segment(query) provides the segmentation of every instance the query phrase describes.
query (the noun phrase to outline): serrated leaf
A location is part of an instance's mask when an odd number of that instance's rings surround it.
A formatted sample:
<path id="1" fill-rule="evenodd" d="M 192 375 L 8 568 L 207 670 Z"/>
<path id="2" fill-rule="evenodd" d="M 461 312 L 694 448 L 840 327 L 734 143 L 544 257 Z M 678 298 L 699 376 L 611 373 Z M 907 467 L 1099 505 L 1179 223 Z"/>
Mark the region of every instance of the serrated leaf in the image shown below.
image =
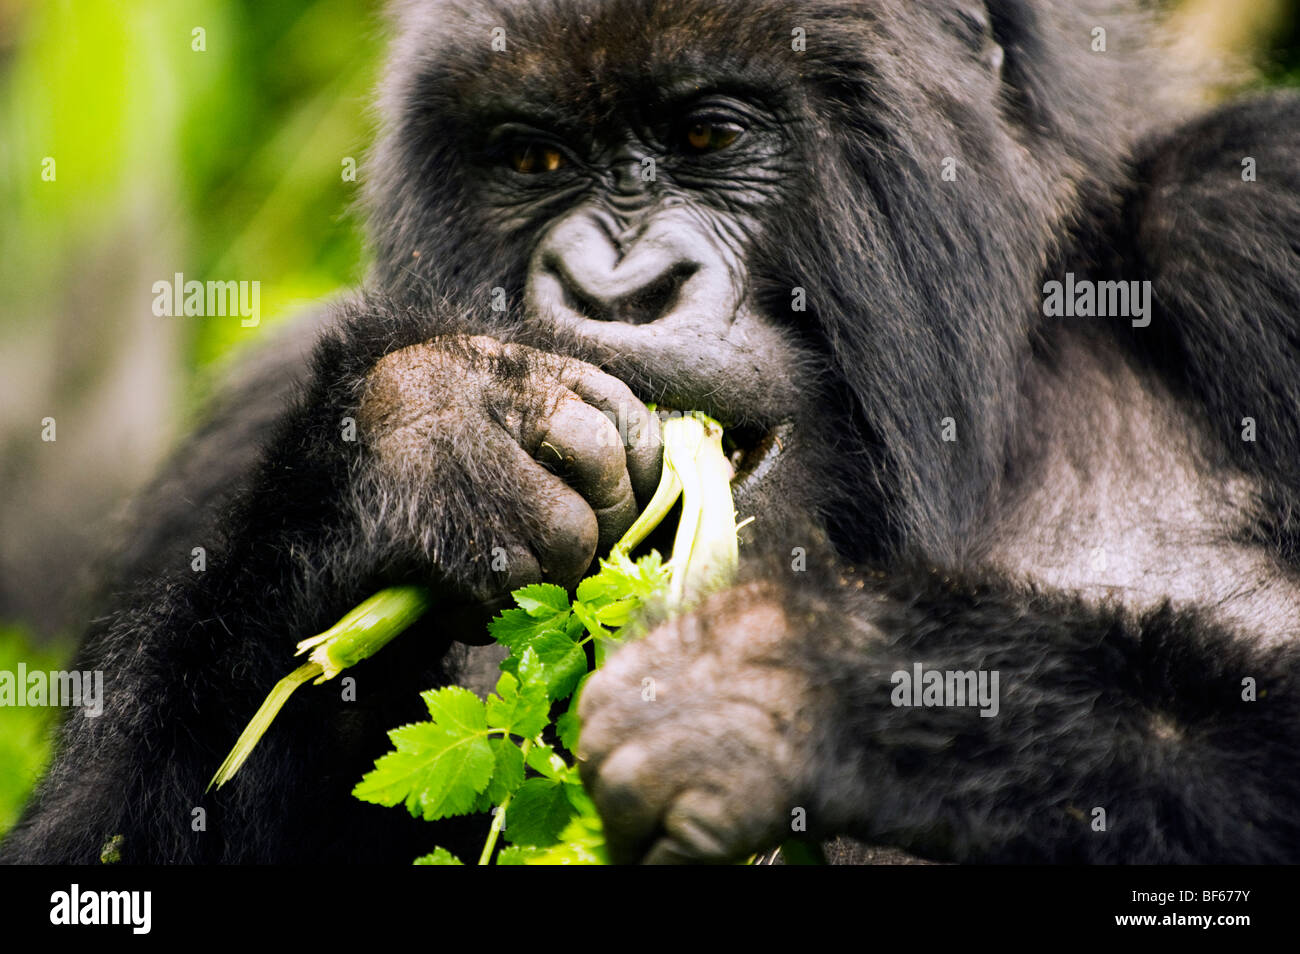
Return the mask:
<path id="1" fill-rule="evenodd" d="M 552 746 L 542 743 L 535 743 L 530 749 L 526 758 L 528 766 L 546 778 L 561 782 L 576 781 L 576 771 L 568 765 Z"/>
<path id="2" fill-rule="evenodd" d="M 582 623 L 586 630 L 596 637 L 607 636 L 608 632 L 597 616 L 597 609 L 594 604 L 579 602 L 573 605 L 573 613 Z"/>
<path id="3" fill-rule="evenodd" d="M 463 863 L 453 855 L 446 849 L 442 848 L 436 848 L 433 852 L 420 857 L 414 860 L 413 864 L 418 865 L 446 865 L 463 866 Z"/>
<path id="4" fill-rule="evenodd" d="M 539 626 L 538 622 L 521 609 L 505 609 L 488 624 L 489 635 L 496 641 L 510 648 L 521 642 L 525 642 L 541 632 L 548 630 L 549 626 Z"/>
<path id="5" fill-rule="evenodd" d="M 534 778 L 526 781 L 515 794 L 508 809 L 505 837 L 514 844 L 539 847 L 553 844 L 575 813 L 565 791 L 565 785 L 545 778 Z"/>
<path id="6" fill-rule="evenodd" d="M 549 701 L 543 671 L 539 670 L 534 680 L 521 686 L 518 676 L 504 671 L 498 681 L 495 694 L 489 695 L 486 706 L 487 724 L 494 728 L 504 729 L 513 734 L 525 738 L 531 738 L 541 732 L 549 720 Z"/>
<path id="7" fill-rule="evenodd" d="M 608 865 L 608 857 L 602 828 L 597 818 L 574 817 L 560 834 L 558 843 L 541 849 L 532 849 L 529 854 L 521 856 L 521 862 L 530 865 Z"/>
<path id="8" fill-rule="evenodd" d="M 516 675 L 510 672 L 503 672 L 496 685 L 496 691 L 488 696 L 486 702 L 486 720 L 489 727 L 509 729 L 519 701 L 519 681 Z"/>
<path id="9" fill-rule="evenodd" d="M 571 614 L 566 624 L 565 633 L 570 639 L 576 642 L 580 641 L 585 638 L 586 634 L 585 628 L 581 620 L 575 616 Z"/>
<path id="10" fill-rule="evenodd" d="M 567 593 L 562 588 L 552 584 L 535 584 L 516 590 L 512 595 L 519 608 L 505 610 L 489 623 L 488 630 L 493 639 L 514 650 L 516 655 L 521 654 L 525 644 L 547 632 L 567 632 L 571 617 Z"/>
<path id="11" fill-rule="evenodd" d="M 518 653 L 533 640 L 545 634 L 554 633 L 564 634 L 570 632 L 572 628 L 570 613 L 567 609 L 563 615 L 539 619 L 529 616 L 523 609 L 512 609 L 504 611 L 489 623 L 488 630 L 493 639 Z"/>
<path id="12" fill-rule="evenodd" d="M 580 732 L 580 720 L 577 713 L 576 694 L 574 700 L 570 703 L 570 707 L 555 720 L 556 728 L 560 743 L 569 753 L 576 753 L 578 748 Z"/>
<path id="13" fill-rule="evenodd" d="M 594 803 L 584 788 L 578 781 L 575 780 L 565 786 L 565 793 L 578 818 L 590 821 L 594 820 L 599 828 L 599 814 Z"/>
<path id="14" fill-rule="evenodd" d="M 633 614 L 640 606 L 640 602 L 633 599 L 627 599 L 604 605 L 596 609 L 596 617 L 603 625 L 615 628 L 619 628 L 627 624 Z"/>
<path id="15" fill-rule="evenodd" d="M 420 694 L 425 703 L 432 720 L 441 727 L 460 735 L 465 735 L 484 732 L 487 727 L 484 703 L 471 691 L 461 686 L 451 686 L 439 689 L 425 691 Z"/>
<path id="16" fill-rule="evenodd" d="M 404 802 L 410 814 L 430 821 L 471 811 L 476 804 L 478 794 L 487 787 L 495 765 L 495 758 L 485 731 L 459 732 L 431 722 L 402 726 L 388 733 L 397 750 L 381 756 L 353 790 L 353 795 L 361 800 L 389 806 Z"/>
<path id="17" fill-rule="evenodd" d="M 564 588 L 554 584 L 543 583 L 525 586 L 512 592 L 512 597 L 519 608 L 533 618 L 544 619 L 567 614 L 569 607 L 568 595 Z"/>
<path id="18" fill-rule="evenodd" d="M 498 805 L 521 786 L 524 780 L 525 759 L 521 749 L 510 740 L 501 738 L 492 738 L 489 743 L 494 753 L 494 767 L 491 778 L 485 793 L 493 805 Z"/>
<path id="19" fill-rule="evenodd" d="M 638 605 L 654 596 L 668 580 L 668 571 L 657 551 L 653 551 L 635 562 L 623 553 L 615 553 L 609 560 L 602 560 L 599 572 L 580 583 L 577 592 L 577 600 L 598 607 L 626 599 L 634 599 Z"/>
<path id="20" fill-rule="evenodd" d="M 580 845 L 564 842 L 560 842 L 544 848 L 533 848 L 527 849 L 531 854 L 521 856 L 510 864 L 532 866 L 587 865 L 604 864 Z"/>
<path id="21" fill-rule="evenodd" d="M 534 661 L 534 670 L 550 701 L 558 701 L 568 696 L 588 669 L 587 657 L 584 648 L 559 632 L 550 632 L 528 642 L 525 654 L 530 655 Z M 501 662 L 501 669 L 524 680 L 519 656 L 513 656 Z"/>
<path id="22" fill-rule="evenodd" d="M 587 657 L 583 648 L 562 634 L 552 633 L 541 636 L 529 644 L 530 651 L 535 652 L 544 672 L 547 693 L 551 700 L 559 700 L 568 696 L 588 669 Z"/>
<path id="23" fill-rule="evenodd" d="M 534 649 L 528 648 L 518 656 L 513 674 L 518 677 L 522 685 L 546 686 L 546 680 L 545 671 Z"/>
<path id="24" fill-rule="evenodd" d="M 610 584 L 610 580 L 599 573 L 583 580 L 579 583 L 576 592 L 576 600 L 581 603 L 592 604 L 606 600 Z"/>

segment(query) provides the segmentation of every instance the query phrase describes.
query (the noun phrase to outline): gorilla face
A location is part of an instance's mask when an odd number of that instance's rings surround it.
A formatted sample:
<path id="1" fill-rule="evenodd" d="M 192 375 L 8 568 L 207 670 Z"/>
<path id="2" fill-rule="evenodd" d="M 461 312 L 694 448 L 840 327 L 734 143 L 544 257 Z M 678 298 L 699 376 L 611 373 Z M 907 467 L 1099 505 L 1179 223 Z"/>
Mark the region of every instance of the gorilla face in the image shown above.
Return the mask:
<path id="1" fill-rule="evenodd" d="M 1034 282 L 1084 164 L 1105 169 L 1104 119 L 1085 159 L 1066 153 L 1026 101 L 1010 110 L 999 89 L 1005 66 L 985 15 L 958 16 L 945 4 L 814 2 L 792 10 L 790 4 L 552 0 L 529 4 L 487 1 L 408 6 L 383 104 L 388 121 L 368 178 L 379 286 L 409 296 L 416 307 L 441 300 L 474 306 L 529 345 L 586 359 L 625 381 L 642 401 L 708 412 L 729 425 L 746 455 L 742 467 L 766 475 L 737 485 L 738 504 L 750 512 L 797 498 L 808 508 L 849 512 L 872 529 L 836 542 L 855 559 L 910 545 L 943 557 L 997 475 L 1015 408 L 1015 375 L 1027 346 Z M 939 423 L 951 417 L 962 438 L 960 455 L 938 440 Z M 1058 81 L 1086 87 L 1087 80 L 1051 63 Z M 817 41 L 804 49 L 795 39 L 810 30 Z"/>
<path id="2" fill-rule="evenodd" d="M 628 383 L 639 398 L 669 408 L 702 410 L 728 423 L 735 444 L 736 496 L 742 507 L 769 506 L 786 465 L 778 459 L 796 443 L 794 420 L 812 407 L 811 347 L 759 292 L 775 292 L 778 307 L 789 313 L 797 283 L 754 271 L 761 247 L 771 242 L 793 197 L 805 193 L 795 144 L 800 132 L 787 78 L 738 65 L 711 36 L 682 43 L 680 20 L 669 38 L 629 31 L 609 5 L 591 5 L 592 14 L 571 19 L 581 5 L 549 4 L 532 19 L 520 8 L 484 9 L 482 15 L 504 15 L 507 55 L 491 50 L 489 29 L 482 50 L 438 49 L 436 65 L 413 80 L 412 93 L 423 121 L 441 126 L 436 162 L 447 164 L 425 200 L 436 203 L 456 188 L 476 230 L 463 244 L 484 249 L 471 264 L 430 263 L 429 283 L 461 299 L 468 274 L 483 302 L 504 292 L 524 317 L 524 341 L 594 362 Z M 597 38 L 604 30 L 617 37 L 621 50 Z"/>
<path id="3" fill-rule="evenodd" d="M 618 123 L 580 152 L 530 129 L 521 139 L 515 122 L 495 131 L 506 141 L 495 174 L 487 177 L 505 215 L 511 214 L 509 184 L 534 194 L 524 201 L 540 211 L 528 228 L 540 237 L 529 261 L 524 306 L 539 324 L 569 338 L 590 359 L 641 385 L 642 394 L 655 394 L 661 406 L 703 408 L 737 427 L 738 495 L 747 495 L 780 444 L 777 428 L 792 429 L 787 419 L 798 402 L 787 364 L 796 347 L 752 299 L 748 265 L 762 228 L 762 215 L 781 200 L 776 184 L 787 174 L 782 128 L 762 104 L 731 97 L 694 95 Z"/>

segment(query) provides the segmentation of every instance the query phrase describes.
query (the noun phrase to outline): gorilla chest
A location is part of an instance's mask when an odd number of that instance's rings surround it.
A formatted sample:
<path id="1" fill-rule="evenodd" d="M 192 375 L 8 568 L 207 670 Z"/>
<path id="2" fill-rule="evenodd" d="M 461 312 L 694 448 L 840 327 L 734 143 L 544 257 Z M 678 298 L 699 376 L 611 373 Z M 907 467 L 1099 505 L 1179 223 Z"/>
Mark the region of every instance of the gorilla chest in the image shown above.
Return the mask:
<path id="1" fill-rule="evenodd" d="M 981 542 L 981 557 L 1006 573 L 1035 585 L 1071 591 L 1096 604 L 1117 604 L 1137 613 L 1169 601 L 1174 607 L 1196 607 L 1226 625 L 1277 642 L 1300 634 L 1300 585 L 1266 548 L 1246 542 L 1252 525 L 1261 517 L 1259 488 L 1242 473 L 1212 463 L 1203 421 L 1164 390 L 1112 355 L 1069 354 L 1055 373 L 1028 384 L 1028 406 L 1038 408 L 1024 430 L 1017 474 L 999 494 L 988 533 Z"/>

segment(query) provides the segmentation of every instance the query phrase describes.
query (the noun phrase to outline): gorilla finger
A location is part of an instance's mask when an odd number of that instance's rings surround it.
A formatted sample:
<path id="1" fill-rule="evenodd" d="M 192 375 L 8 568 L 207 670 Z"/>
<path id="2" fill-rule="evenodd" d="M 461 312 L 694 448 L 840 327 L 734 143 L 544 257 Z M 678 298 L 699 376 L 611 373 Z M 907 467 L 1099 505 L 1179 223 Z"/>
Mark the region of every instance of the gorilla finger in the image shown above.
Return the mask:
<path id="1" fill-rule="evenodd" d="M 518 446 L 514 444 L 514 452 L 518 456 L 517 477 L 521 484 L 521 490 L 536 520 L 535 532 L 539 535 L 529 543 L 539 562 L 541 573 L 546 579 L 567 587 L 575 586 L 595 558 L 600 532 L 597 515 L 581 495 L 557 476 L 543 467 Z"/>
<path id="2" fill-rule="evenodd" d="M 592 796 L 604 824 L 607 847 L 612 861 L 617 864 L 634 863 L 642 858 L 658 830 L 658 819 L 667 794 L 654 784 L 657 775 L 649 764 L 648 751 L 636 745 L 626 745 L 606 759 L 598 775 L 583 771 L 583 780 Z"/>
<path id="3" fill-rule="evenodd" d="M 542 581 L 543 574 L 539 560 L 528 548 L 517 542 L 492 544 L 486 557 L 489 562 L 490 576 L 480 585 L 475 587 L 470 595 L 475 604 L 484 604 L 501 600 L 509 601 L 509 594 L 520 587 Z"/>
<path id="4" fill-rule="evenodd" d="M 585 497 L 596 515 L 599 528 L 599 544 L 602 550 L 612 545 L 633 522 L 637 513 L 636 500 L 627 470 L 625 454 L 613 423 L 600 412 L 573 393 L 566 391 L 551 413 L 537 422 L 532 433 L 524 435 L 524 447 L 540 462 L 556 468 L 577 491 Z"/>
<path id="5" fill-rule="evenodd" d="M 602 412 L 613 423 L 620 442 L 625 449 L 626 467 L 638 500 L 643 504 L 649 500 L 658 484 L 662 463 L 662 438 L 659 418 L 642 403 L 624 382 L 590 365 L 569 361 L 559 368 L 557 374 L 562 383 L 588 403 Z"/>
<path id="6" fill-rule="evenodd" d="M 593 559 L 598 536 L 598 525 L 592 509 L 577 492 L 531 457 L 509 431 L 499 427 L 483 428 L 480 439 L 487 455 L 498 462 L 493 480 L 512 481 L 517 485 L 514 492 L 525 511 L 527 540 L 512 536 L 504 540 L 483 539 L 481 558 L 488 561 L 492 573 L 469 595 L 479 600 L 491 600 L 506 596 L 520 586 L 544 579 L 559 583 L 576 583 Z"/>
<path id="7" fill-rule="evenodd" d="M 673 827 L 674 833 L 660 838 L 652 844 L 640 862 L 646 865 L 674 865 L 711 863 L 718 864 L 727 860 L 726 842 L 699 819 L 684 819 L 676 822 Z"/>
<path id="8" fill-rule="evenodd" d="M 746 806 L 720 792 L 692 789 L 679 796 L 664 816 L 662 824 L 663 835 L 647 851 L 643 860 L 644 864 L 725 863 L 736 860 L 778 840 L 780 820 L 764 818 L 760 813 L 746 810 Z"/>

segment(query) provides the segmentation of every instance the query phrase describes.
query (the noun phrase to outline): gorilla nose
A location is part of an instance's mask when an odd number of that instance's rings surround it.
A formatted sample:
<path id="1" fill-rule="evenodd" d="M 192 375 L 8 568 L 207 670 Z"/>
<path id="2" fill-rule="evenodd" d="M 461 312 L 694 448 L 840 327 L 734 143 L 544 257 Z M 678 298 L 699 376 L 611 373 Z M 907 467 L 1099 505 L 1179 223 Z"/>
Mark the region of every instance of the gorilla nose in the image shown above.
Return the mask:
<path id="1" fill-rule="evenodd" d="M 672 207 L 657 214 L 624 240 L 614 238 L 604 220 L 589 214 L 573 215 L 556 224 L 542 241 L 529 267 L 528 302 L 534 313 L 561 319 L 581 319 L 639 325 L 688 314 L 697 318 L 730 317 L 738 301 L 737 291 L 719 252 L 695 221 L 685 221 Z"/>
<path id="2" fill-rule="evenodd" d="M 560 270 L 557 276 L 564 289 L 569 304 L 576 310 L 588 317 L 599 320 L 623 322 L 629 324 L 646 324 L 654 321 L 671 311 L 677 301 L 681 287 L 699 267 L 693 262 L 679 262 L 670 264 L 660 274 L 642 282 L 644 276 L 628 275 L 614 279 L 603 288 L 598 285 L 582 283 L 580 277 Z"/>

